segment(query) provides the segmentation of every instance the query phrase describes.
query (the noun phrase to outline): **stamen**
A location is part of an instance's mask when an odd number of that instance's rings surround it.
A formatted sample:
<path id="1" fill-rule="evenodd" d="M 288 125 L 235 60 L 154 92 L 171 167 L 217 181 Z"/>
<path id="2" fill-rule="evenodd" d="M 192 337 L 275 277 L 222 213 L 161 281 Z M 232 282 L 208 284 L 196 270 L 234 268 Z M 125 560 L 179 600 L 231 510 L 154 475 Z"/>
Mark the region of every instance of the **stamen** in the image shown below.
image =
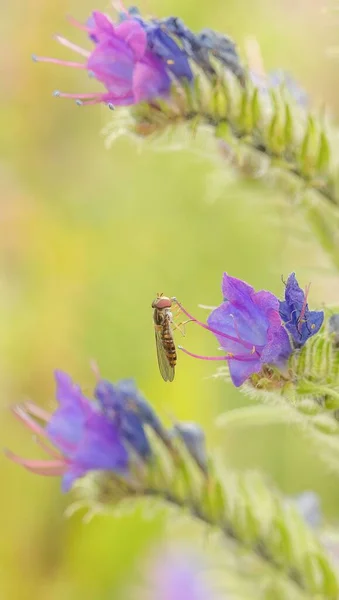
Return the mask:
<path id="1" fill-rule="evenodd" d="M 85 69 L 87 68 L 85 64 L 71 61 L 65 61 L 63 60 L 50 57 L 39 56 L 33 55 L 32 58 L 34 62 L 42 62 L 51 63 L 74 68 Z"/>
<path id="2" fill-rule="evenodd" d="M 247 355 L 233 355 L 230 353 L 226 355 L 222 356 L 215 356 L 213 357 L 198 355 L 190 352 L 181 346 L 177 346 L 179 350 L 183 351 L 186 354 L 194 358 L 205 360 L 209 360 L 213 361 L 224 360 L 230 361 L 231 360 L 237 360 L 241 362 L 256 362 L 257 358 Z"/>
<path id="3" fill-rule="evenodd" d="M 61 44 L 70 49 L 78 53 L 87 58 L 89 58 L 89 57 L 91 53 L 88 51 L 75 44 L 63 37 L 58 35 L 54 35 L 55 39 Z"/>
<path id="4" fill-rule="evenodd" d="M 34 441 L 50 456 L 58 460 L 62 460 L 62 454 L 56 451 L 48 445 L 41 439 L 37 437 L 35 437 Z"/>
<path id="5" fill-rule="evenodd" d="M 102 93 L 91 93 L 81 94 L 67 93 L 63 93 L 58 90 L 53 91 L 53 96 L 55 97 L 68 98 L 77 100 L 84 99 L 100 98 L 102 97 Z"/>
<path id="6" fill-rule="evenodd" d="M 22 406 L 24 408 L 33 416 L 34 416 L 46 422 L 49 422 L 52 416 L 52 414 L 30 401 L 26 401 Z"/>
<path id="7" fill-rule="evenodd" d="M 67 19 L 70 24 L 79 29 L 87 32 L 91 32 L 92 30 L 90 27 L 80 22 L 71 15 L 67 15 Z"/>
<path id="8" fill-rule="evenodd" d="M 98 382 L 102 379 L 101 376 L 99 367 L 97 361 L 93 359 L 93 360 L 90 361 L 90 368 L 95 377 L 96 381 Z"/>
<path id="9" fill-rule="evenodd" d="M 25 411 L 21 406 L 17 405 L 12 408 L 12 411 L 17 418 L 27 427 L 36 434 L 45 438 L 46 434 L 44 428 L 32 419 Z"/>
<path id="10" fill-rule="evenodd" d="M 217 361 L 222 360 L 226 360 L 230 357 L 228 355 L 211 357 L 207 356 L 198 355 L 190 352 L 181 346 L 179 345 L 178 344 L 177 348 L 182 351 L 186 354 L 194 358 L 200 359 L 203 360 Z"/>
<path id="11" fill-rule="evenodd" d="M 182 305 L 175 297 L 172 297 L 171 300 L 176 303 L 184 314 L 191 320 L 197 323 L 197 324 L 218 336 L 223 337 L 233 342 L 240 344 L 245 348 L 252 350 L 254 345 L 250 343 L 238 338 L 217 330 L 202 322 L 193 317 Z M 262 346 L 256 346 L 256 348 L 262 348 Z"/>
<path id="12" fill-rule="evenodd" d="M 13 453 L 9 450 L 5 449 L 5 453 L 8 458 L 17 464 L 24 467 L 27 470 L 33 472 L 37 474 L 51 476 L 56 476 L 64 474 L 67 467 L 66 463 L 61 460 L 52 461 L 46 460 L 36 460 L 24 459 Z"/>
<path id="13" fill-rule="evenodd" d="M 114 10 L 118 13 L 121 12 L 127 16 L 129 17 L 129 14 L 122 2 L 121 0 L 116 0 L 112 2 L 112 6 Z"/>

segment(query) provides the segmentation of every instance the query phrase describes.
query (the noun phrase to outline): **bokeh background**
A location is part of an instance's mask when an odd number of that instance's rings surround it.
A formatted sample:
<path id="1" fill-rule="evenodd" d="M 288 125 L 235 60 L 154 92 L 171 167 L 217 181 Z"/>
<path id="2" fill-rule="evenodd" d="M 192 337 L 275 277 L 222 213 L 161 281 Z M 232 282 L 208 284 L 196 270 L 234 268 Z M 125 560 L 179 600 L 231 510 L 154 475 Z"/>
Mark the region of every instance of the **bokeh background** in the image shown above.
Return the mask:
<path id="1" fill-rule="evenodd" d="M 88 91 L 86 73 L 31 61 L 31 53 L 71 59 L 70 53 L 51 38 L 57 32 L 81 44 L 88 44 L 79 31 L 74 31 L 65 18 L 68 13 L 84 21 L 92 9 L 109 10 L 105 1 L 92 5 L 89 0 L 25 0 L 2 1 L 1 31 L 0 164 L 0 317 L 1 445 L 28 457 L 39 455 L 28 433 L 10 416 L 9 405 L 28 397 L 45 407 L 53 407 L 53 369 L 65 369 L 89 391 L 94 382 L 89 361 L 96 359 L 102 375 L 113 380 L 132 376 L 163 417 L 198 421 L 205 427 L 209 444 L 226 464 L 233 467 L 263 469 L 287 495 L 312 488 L 320 495 L 327 520 L 338 518 L 339 486 L 298 431 L 284 425 L 223 430 L 216 427 L 215 417 L 229 408 L 246 405 L 246 400 L 229 385 L 212 377 L 216 364 L 196 361 L 180 354 L 174 384 L 164 384 L 157 369 L 150 303 L 158 290 L 178 297 L 196 316 L 206 317 L 197 304 L 216 305 L 220 300 L 220 281 L 224 270 L 257 286 L 282 294 L 281 275 L 296 269 L 302 286 L 312 280 L 311 305 L 338 301 L 339 288 L 334 271 L 304 224 L 296 202 L 258 181 L 253 183 L 236 180 L 217 156 L 210 138 L 182 149 L 164 144 L 140 146 L 128 138 L 120 138 L 108 149 L 104 132 L 113 117 L 108 109 L 99 106 L 77 108 L 73 102 L 51 97 L 54 88 L 72 92 Z M 128 596 L 131 579 L 137 582 L 143 559 L 166 537 L 167 515 L 163 512 L 146 521 L 141 509 L 113 518 L 99 516 L 85 526 L 81 512 L 66 520 L 63 512 L 73 499 L 61 496 L 60 481 L 33 476 L 1 458 L 0 531 L 0 597 L 6 600 L 51 599 L 77 600 L 122 599 Z M 339 43 L 339 20 L 324 11 L 325 0 L 216 0 L 204 1 L 142 0 L 140 10 L 161 16 L 177 14 L 194 30 L 209 27 L 231 34 L 243 52 L 247 36 L 257 37 L 267 69 L 279 67 L 289 70 L 312 97 L 316 106 L 328 105 L 335 120 L 338 109 L 338 63 L 328 57 L 329 49 Z M 215 354 L 215 338 L 193 325 L 188 325 L 184 345 L 197 353 Z M 194 532 L 175 527 L 175 536 L 186 538 Z"/>

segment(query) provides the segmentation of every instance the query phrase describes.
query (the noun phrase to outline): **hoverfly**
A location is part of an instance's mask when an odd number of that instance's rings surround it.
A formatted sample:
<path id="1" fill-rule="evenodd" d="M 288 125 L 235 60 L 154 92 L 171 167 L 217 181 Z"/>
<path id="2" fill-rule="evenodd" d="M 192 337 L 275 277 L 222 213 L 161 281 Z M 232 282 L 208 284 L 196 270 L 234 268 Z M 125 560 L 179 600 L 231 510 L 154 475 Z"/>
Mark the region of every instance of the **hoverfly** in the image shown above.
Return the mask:
<path id="1" fill-rule="evenodd" d="M 171 327 L 172 321 L 172 315 L 171 310 L 172 304 L 172 300 L 162 294 L 158 294 L 156 299 L 152 303 L 152 308 L 154 309 L 153 316 L 158 363 L 160 372 L 165 381 L 173 381 L 175 373 L 175 367 L 177 359 L 177 355 Z"/>

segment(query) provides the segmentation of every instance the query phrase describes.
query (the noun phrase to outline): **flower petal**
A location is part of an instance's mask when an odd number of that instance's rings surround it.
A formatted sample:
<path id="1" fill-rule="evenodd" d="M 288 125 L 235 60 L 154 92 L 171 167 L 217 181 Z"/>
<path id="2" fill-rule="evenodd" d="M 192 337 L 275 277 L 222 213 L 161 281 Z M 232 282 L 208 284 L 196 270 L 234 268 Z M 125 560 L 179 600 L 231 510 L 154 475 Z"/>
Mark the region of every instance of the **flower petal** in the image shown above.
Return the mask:
<path id="1" fill-rule="evenodd" d="M 152 99 L 163 95 L 169 91 L 170 85 L 170 79 L 162 62 L 150 53 L 146 52 L 145 56 L 142 62 L 138 62 L 135 67 L 133 75 L 133 90 L 136 103 Z"/>
<path id="2" fill-rule="evenodd" d="M 141 60 L 144 55 L 146 51 L 147 43 L 147 37 L 145 32 L 143 28 L 140 23 L 133 19 L 127 19 L 117 26 L 115 32 L 118 37 L 126 42 L 133 52 L 135 60 Z"/>

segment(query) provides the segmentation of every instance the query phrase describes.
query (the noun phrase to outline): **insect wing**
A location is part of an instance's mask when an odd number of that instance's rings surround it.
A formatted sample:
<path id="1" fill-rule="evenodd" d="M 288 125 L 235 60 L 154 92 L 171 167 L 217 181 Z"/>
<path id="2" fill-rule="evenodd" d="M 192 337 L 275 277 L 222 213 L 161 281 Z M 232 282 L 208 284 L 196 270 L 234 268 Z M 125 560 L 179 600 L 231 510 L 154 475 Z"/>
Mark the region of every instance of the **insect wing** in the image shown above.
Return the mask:
<path id="1" fill-rule="evenodd" d="M 164 348 L 161 336 L 161 330 L 155 329 L 155 337 L 157 353 L 158 363 L 160 372 L 162 376 L 165 381 L 173 381 L 174 377 L 175 371 L 174 367 L 170 365 L 166 352 Z"/>

